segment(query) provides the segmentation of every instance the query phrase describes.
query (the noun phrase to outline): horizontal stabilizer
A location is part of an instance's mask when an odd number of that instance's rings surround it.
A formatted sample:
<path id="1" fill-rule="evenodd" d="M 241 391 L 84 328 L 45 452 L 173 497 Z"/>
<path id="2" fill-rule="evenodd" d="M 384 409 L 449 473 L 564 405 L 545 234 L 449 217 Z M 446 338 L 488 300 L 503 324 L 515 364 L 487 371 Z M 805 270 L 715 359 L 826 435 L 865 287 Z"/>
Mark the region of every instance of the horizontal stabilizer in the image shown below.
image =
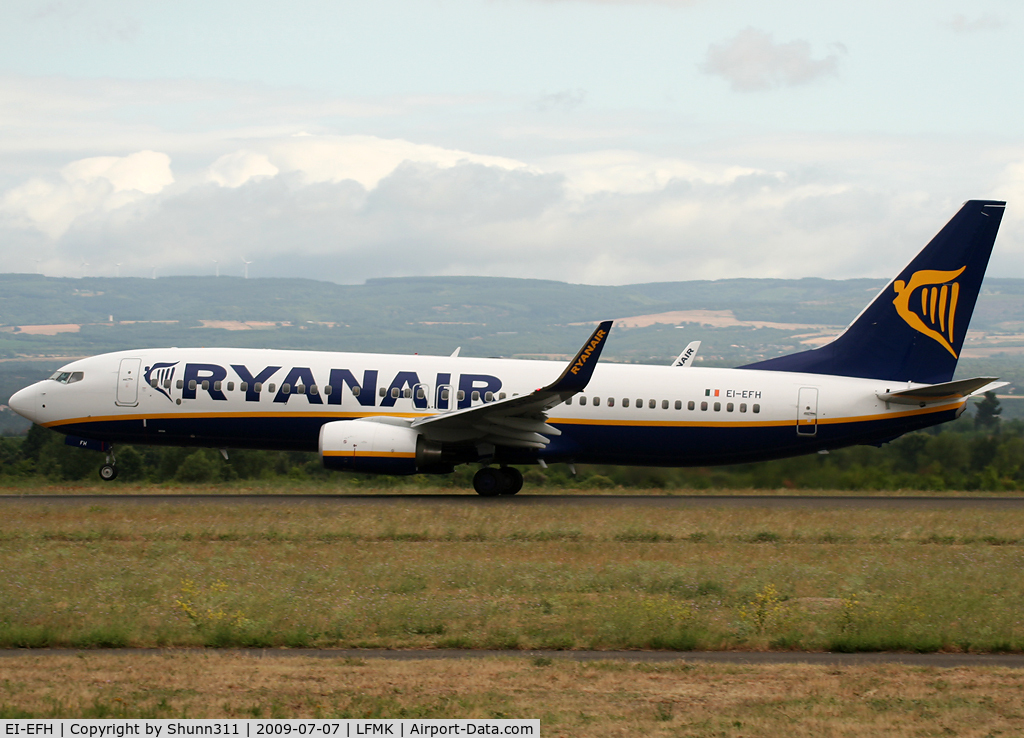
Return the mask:
<path id="1" fill-rule="evenodd" d="M 888 403 L 918 405 L 947 402 L 967 397 L 982 391 L 989 391 L 1009 384 L 1005 382 L 996 382 L 997 378 L 991 377 L 978 377 L 967 379 L 876 394 L 879 399 Z"/>

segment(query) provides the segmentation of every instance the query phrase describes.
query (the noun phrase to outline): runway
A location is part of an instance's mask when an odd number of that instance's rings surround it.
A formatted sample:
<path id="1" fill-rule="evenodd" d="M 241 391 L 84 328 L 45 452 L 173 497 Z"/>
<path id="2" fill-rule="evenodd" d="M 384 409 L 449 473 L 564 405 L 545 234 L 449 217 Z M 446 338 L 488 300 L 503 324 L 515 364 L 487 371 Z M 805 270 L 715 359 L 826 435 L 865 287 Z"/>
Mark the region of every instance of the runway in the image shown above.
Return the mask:
<path id="1" fill-rule="evenodd" d="M 905 653 L 887 652 L 850 653 L 781 651 L 775 652 L 711 651 L 625 651 L 422 649 L 398 650 L 376 649 L 285 649 L 119 648 L 90 650 L 58 649 L 0 649 L 0 658 L 61 656 L 94 654 L 134 656 L 187 654 L 202 655 L 246 655 L 256 658 L 283 658 L 306 657 L 329 659 L 379 659 L 405 661 L 428 660 L 473 659 L 498 657 L 515 658 L 546 658 L 581 662 L 600 661 L 619 661 L 653 663 L 679 662 L 720 663 L 740 665 L 802 664 L 833 666 L 851 666 L 885 664 L 940 668 L 985 667 L 1024 668 L 1024 654 Z"/>
<path id="2" fill-rule="evenodd" d="M 524 506 L 625 507 L 667 509 L 707 508 L 819 509 L 927 509 L 1024 510 L 1024 497 L 924 496 L 710 495 L 570 495 L 522 494 L 512 497 L 482 497 L 470 492 L 454 494 L 160 494 L 0 495 L 0 506 L 16 504 L 65 506 L 86 505 L 185 505 L 208 504 L 248 506 L 273 505 L 361 506 L 374 505 L 421 506 L 442 505 L 519 507 Z"/>

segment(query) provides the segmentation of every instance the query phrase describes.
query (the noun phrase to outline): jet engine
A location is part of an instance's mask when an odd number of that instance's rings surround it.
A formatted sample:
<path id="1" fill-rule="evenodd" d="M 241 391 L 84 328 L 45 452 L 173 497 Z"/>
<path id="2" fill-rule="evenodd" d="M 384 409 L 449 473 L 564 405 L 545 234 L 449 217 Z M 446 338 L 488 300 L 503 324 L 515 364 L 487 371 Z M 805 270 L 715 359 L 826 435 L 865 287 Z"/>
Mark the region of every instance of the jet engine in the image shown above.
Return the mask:
<path id="1" fill-rule="evenodd" d="M 418 473 L 447 473 L 453 470 L 453 465 L 443 462 L 441 444 L 424 438 L 420 433 L 404 425 L 397 425 L 365 419 L 346 421 L 335 421 L 324 424 L 321 428 L 319 439 L 319 451 L 325 468 L 333 470 L 396 475 L 408 475 Z"/>

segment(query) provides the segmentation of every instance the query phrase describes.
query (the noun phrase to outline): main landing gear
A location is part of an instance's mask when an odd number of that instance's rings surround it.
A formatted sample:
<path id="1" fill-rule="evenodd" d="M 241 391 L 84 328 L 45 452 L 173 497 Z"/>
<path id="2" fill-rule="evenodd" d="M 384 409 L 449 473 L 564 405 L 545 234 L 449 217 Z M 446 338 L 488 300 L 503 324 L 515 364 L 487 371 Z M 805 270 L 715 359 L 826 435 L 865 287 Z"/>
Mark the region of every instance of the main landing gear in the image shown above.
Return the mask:
<path id="1" fill-rule="evenodd" d="M 116 466 L 116 460 L 114 456 L 113 447 L 111 446 L 108 451 L 105 464 L 100 467 L 99 472 L 100 478 L 104 481 L 111 481 L 117 478 L 118 472 Z"/>
<path id="2" fill-rule="evenodd" d="M 518 470 L 512 467 L 483 467 L 474 475 L 473 484 L 475 491 L 482 496 L 514 495 L 520 491 L 523 485 L 523 476 Z"/>

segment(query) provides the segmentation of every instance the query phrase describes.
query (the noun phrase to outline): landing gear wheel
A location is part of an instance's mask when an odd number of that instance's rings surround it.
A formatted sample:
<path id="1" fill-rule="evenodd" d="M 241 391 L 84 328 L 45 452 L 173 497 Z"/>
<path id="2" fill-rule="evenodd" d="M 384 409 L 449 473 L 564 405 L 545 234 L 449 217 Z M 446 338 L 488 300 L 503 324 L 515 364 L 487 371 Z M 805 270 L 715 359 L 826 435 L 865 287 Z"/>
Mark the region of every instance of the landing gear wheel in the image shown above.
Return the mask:
<path id="1" fill-rule="evenodd" d="M 516 494 L 522 489 L 524 481 L 522 473 L 518 469 L 511 467 L 502 467 L 500 471 L 505 480 L 505 484 L 499 493 L 502 495 L 510 496 Z"/>
<path id="2" fill-rule="evenodd" d="M 500 494 L 503 488 L 507 486 L 507 481 L 501 470 L 489 467 L 483 467 L 474 475 L 473 484 L 475 491 L 482 496 L 496 496 Z"/>
<path id="3" fill-rule="evenodd" d="M 104 464 L 99 471 L 100 478 L 105 481 L 112 481 L 118 476 L 117 468 L 111 464 Z"/>

